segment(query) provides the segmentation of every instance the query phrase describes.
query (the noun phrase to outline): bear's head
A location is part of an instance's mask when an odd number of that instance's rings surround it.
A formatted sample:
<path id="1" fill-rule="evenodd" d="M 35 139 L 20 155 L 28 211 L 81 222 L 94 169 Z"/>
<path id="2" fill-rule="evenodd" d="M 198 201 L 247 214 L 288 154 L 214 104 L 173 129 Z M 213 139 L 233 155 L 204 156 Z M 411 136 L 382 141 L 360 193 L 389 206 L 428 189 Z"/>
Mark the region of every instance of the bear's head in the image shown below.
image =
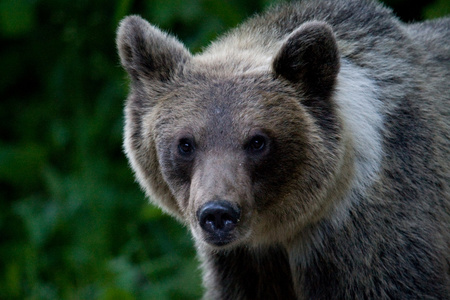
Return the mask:
<path id="1" fill-rule="evenodd" d="M 324 22 L 307 22 L 272 47 L 277 49 L 272 55 L 265 53 L 266 59 L 259 59 L 260 53 L 222 42 L 220 51 L 193 55 L 177 39 L 164 33 L 136 15 L 123 20 L 118 31 L 117 41 L 121 62 L 131 79 L 131 89 L 126 106 L 125 150 L 138 180 L 152 201 L 191 227 L 195 240 L 215 248 L 228 247 L 244 243 L 257 245 L 269 242 L 283 242 L 326 215 L 333 205 L 333 199 L 347 180 L 343 169 L 347 166 L 340 120 L 333 101 L 333 92 L 340 64 L 336 42 L 331 28 Z"/>

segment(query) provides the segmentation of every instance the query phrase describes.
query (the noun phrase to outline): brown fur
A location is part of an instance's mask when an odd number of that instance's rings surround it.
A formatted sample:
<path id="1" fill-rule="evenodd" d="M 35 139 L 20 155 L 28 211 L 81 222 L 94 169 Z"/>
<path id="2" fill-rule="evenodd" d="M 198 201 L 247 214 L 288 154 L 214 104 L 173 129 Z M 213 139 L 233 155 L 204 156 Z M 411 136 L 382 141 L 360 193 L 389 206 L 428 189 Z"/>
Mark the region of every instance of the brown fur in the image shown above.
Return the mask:
<path id="1" fill-rule="evenodd" d="M 446 299 L 450 298 L 449 102 L 448 85 L 450 78 L 450 23 L 449 19 L 406 26 L 398 21 L 389 10 L 371 1 L 310 1 L 277 7 L 232 31 L 198 55 L 193 55 L 178 41 L 136 16 L 127 17 L 119 27 L 117 41 L 122 64 L 131 77 L 131 89 L 126 108 L 125 150 L 138 179 L 152 201 L 190 227 L 203 265 L 207 299 Z M 211 209 L 221 217 L 212 220 Z"/>

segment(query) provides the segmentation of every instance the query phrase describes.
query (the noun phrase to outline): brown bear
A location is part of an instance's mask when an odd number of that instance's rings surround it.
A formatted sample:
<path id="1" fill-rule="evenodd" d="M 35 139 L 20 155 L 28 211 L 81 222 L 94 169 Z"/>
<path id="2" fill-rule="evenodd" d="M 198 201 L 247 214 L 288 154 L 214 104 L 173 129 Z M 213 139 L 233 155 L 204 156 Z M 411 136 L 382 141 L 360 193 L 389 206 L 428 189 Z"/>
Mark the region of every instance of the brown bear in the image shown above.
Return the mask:
<path id="1" fill-rule="evenodd" d="M 206 299 L 450 299 L 450 206 L 449 193 L 450 171 L 450 18 L 413 24 L 401 23 L 390 10 L 373 1 L 320 0 L 280 5 L 252 18 L 211 45 L 200 54 L 192 55 L 182 43 L 137 16 L 125 17 L 118 30 L 117 43 L 121 62 L 131 79 L 131 89 L 126 103 L 125 150 L 139 182 L 153 202 L 191 228 L 202 264 Z"/>

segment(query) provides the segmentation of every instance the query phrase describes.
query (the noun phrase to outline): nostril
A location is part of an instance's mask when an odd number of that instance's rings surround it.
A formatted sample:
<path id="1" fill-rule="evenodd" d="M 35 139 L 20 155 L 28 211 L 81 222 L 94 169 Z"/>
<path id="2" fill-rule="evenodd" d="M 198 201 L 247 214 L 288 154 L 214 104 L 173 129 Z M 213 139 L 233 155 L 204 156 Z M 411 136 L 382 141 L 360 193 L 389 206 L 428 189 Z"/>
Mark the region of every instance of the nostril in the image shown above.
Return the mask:
<path id="1" fill-rule="evenodd" d="M 232 224 L 237 223 L 237 220 L 236 220 L 230 215 L 226 213 L 220 217 L 222 217 L 222 222 L 221 222 L 224 227 L 225 227 L 229 224 Z"/>
<path id="2" fill-rule="evenodd" d="M 221 201 L 215 201 L 209 202 L 204 205 L 198 210 L 197 215 L 199 222 L 200 226 L 206 231 L 212 233 L 212 232 L 221 231 L 227 232 L 233 230 L 239 220 L 240 214 L 240 210 L 227 201 L 219 200 Z"/>
<path id="3" fill-rule="evenodd" d="M 216 220 L 216 216 L 213 214 L 209 214 L 205 216 L 205 221 L 208 222 L 215 222 Z"/>

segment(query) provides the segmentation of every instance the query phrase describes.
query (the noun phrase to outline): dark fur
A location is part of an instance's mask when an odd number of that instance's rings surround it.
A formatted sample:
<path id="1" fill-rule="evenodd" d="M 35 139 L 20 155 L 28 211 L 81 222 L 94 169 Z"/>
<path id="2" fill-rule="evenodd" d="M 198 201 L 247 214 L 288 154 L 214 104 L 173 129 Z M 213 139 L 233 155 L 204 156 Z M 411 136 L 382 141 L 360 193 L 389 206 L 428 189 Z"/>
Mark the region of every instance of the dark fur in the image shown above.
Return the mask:
<path id="1" fill-rule="evenodd" d="M 136 16 L 125 19 L 119 28 L 117 41 L 122 64 L 131 77 L 131 89 L 126 108 L 126 151 L 139 182 L 154 202 L 191 227 L 204 268 L 205 298 L 218 299 L 450 299 L 450 206 L 449 193 L 450 171 L 450 19 L 407 25 L 396 19 L 388 9 L 371 1 L 324 0 L 279 6 L 251 19 L 213 44 L 201 54 L 193 56 L 181 43 Z M 229 201 L 241 212 L 236 228 L 229 232 L 224 243 L 217 243 L 215 232 L 205 232 L 198 224 L 198 210 L 209 201 Z M 264 137 L 265 147 L 260 151 L 253 151 L 249 145 L 255 136 Z M 180 141 L 190 143 L 192 151 L 184 153 L 179 151 Z"/>

